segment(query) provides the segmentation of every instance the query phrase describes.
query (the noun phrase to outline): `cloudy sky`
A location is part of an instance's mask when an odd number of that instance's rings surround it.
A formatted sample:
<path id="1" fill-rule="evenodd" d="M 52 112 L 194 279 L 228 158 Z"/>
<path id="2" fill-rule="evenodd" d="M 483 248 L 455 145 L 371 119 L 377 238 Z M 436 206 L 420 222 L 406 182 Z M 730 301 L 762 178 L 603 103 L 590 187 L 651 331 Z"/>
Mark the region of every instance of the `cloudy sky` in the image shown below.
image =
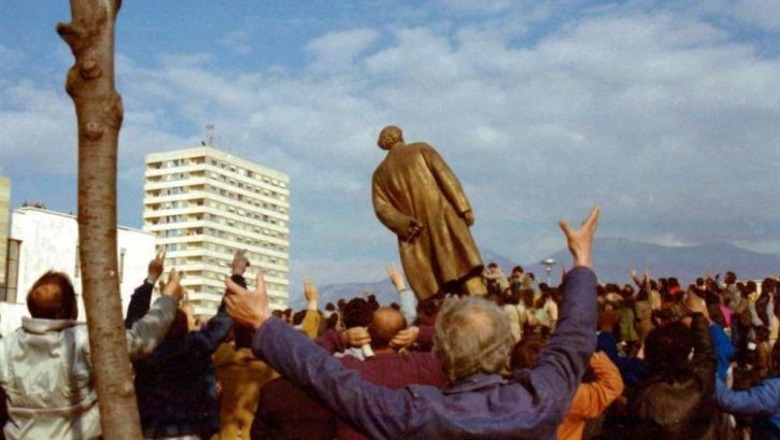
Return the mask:
<path id="1" fill-rule="evenodd" d="M 478 218 L 472 230 L 480 246 L 524 263 L 538 260 L 564 246 L 556 225 L 558 218 L 581 219 L 595 203 L 603 205 L 600 235 L 675 246 L 724 240 L 760 252 L 780 252 L 780 0 L 636 1 L 391 0 L 227 1 L 125 1 L 117 22 L 117 87 L 124 100 L 125 116 L 120 138 L 119 215 L 121 225 L 141 227 L 143 158 L 147 153 L 190 147 L 206 137 L 211 123 L 216 146 L 291 175 L 291 259 L 293 286 L 306 273 L 321 283 L 381 280 L 385 264 L 397 262 L 395 239 L 375 218 L 370 200 L 370 176 L 385 154 L 375 146 L 377 132 L 388 123 L 403 127 L 407 141 L 425 141 L 435 146 L 460 179 Z M 76 143 L 74 110 L 62 84 L 74 58 L 55 32 L 55 23 L 71 21 L 67 0 L 0 1 L 0 174 L 12 178 L 12 206 L 36 200 L 57 211 L 76 212 Z"/>

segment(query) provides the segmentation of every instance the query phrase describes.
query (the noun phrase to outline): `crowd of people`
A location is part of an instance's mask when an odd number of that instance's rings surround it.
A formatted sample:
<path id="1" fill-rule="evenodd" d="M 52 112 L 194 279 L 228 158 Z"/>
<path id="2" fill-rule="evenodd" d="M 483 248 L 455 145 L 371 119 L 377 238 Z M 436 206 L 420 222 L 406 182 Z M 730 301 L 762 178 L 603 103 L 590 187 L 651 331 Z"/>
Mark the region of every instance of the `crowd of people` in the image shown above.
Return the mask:
<path id="1" fill-rule="evenodd" d="M 235 252 L 223 301 L 216 315 L 203 324 L 195 321 L 175 269 L 160 286 L 160 297 L 152 303 L 153 291 L 164 270 L 165 253 L 159 253 L 149 264 L 148 276 L 130 298 L 125 325 L 143 434 L 147 439 L 433 439 L 502 438 L 617 439 L 630 438 L 707 439 L 780 438 L 780 344 L 775 344 L 780 306 L 778 278 L 767 277 L 762 283 L 739 282 L 735 273 L 707 274 L 685 289 L 675 278 L 657 278 L 631 270 L 626 284 L 599 283 L 591 267 L 591 248 L 600 213 L 596 207 L 579 229 L 560 224 L 574 263 L 559 286 L 546 285 L 517 265 L 506 275 L 496 263 L 487 264 L 484 274 L 485 296 L 439 293 L 419 300 L 397 268 L 388 266 L 389 278 L 398 293 L 398 302 L 380 305 L 374 297 L 361 295 L 321 307 L 317 287 L 309 278 L 303 283 L 307 308 L 298 312 L 270 310 L 262 273 L 258 273 L 251 291 L 244 276 L 250 263 L 242 251 Z M 0 384 L 5 395 L 4 437 L 10 439 L 100 439 L 101 429 L 86 326 L 78 321 L 73 285 L 64 274 L 48 271 L 29 290 L 27 302 L 31 317 L 24 319 L 20 329 L 0 341 Z"/>

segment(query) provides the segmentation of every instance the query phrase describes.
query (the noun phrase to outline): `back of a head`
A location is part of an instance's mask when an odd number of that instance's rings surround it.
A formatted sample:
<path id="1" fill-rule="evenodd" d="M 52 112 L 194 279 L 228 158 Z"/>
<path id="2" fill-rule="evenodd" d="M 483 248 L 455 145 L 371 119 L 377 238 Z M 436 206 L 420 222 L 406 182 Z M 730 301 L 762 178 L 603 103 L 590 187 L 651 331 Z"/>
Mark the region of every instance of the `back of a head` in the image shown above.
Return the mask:
<path id="1" fill-rule="evenodd" d="M 418 302 L 416 308 L 417 316 L 417 320 L 420 324 L 431 325 L 435 325 L 436 318 L 444 301 L 443 296 L 437 294 L 429 297 Z"/>
<path id="2" fill-rule="evenodd" d="M 398 126 L 390 125 L 383 128 L 380 133 L 377 141 L 377 145 L 381 148 L 385 150 L 389 149 L 399 142 L 403 142 L 403 135 L 402 131 Z"/>
<path id="3" fill-rule="evenodd" d="M 296 312 L 295 312 L 292 317 L 292 323 L 294 326 L 298 326 L 302 324 L 307 312 L 306 310 L 300 310 Z"/>
<path id="4" fill-rule="evenodd" d="M 607 309 L 600 313 L 598 317 L 598 329 L 601 331 L 612 332 L 617 325 L 619 319 L 616 312 L 612 309 Z"/>
<path id="5" fill-rule="evenodd" d="M 39 278 L 33 285 L 27 295 L 27 306 L 32 318 L 47 319 L 76 319 L 78 314 L 75 291 L 71 282 L 67 275 L 61 272 L 52 271 L 48 271 Z"/>
<path id="6" fill-rule="evenodd" d="M 175 315 L 166 335 L 166 341 L 172 341 L 177 340 L 188 334 L 190 330 L 190 316 L 185 309 L 180 306 L 176 311 Z"/>
<path id="7" fill-rule="evenodd" d="M 514 339 L 505 313 L 495 304 L 477 297 L 466 297 L 458 299 L 453 298 L 446 301 L 437 318 L 434 342 L 434 351 L 442 363 L 443 370 L 452 382 L 481 372 L 487 374 L 500 373 L 508 363 L 509 355 L 514 344 Z"/>
<path id="8" fill-rule="evenodd" d="M 766 278 L 762 281 L 761 288 L 762 294 L 773 295 L 776 291 L 776 281 L 772 278 Z"/>
<path id="9" fill-rule="evenodd" d="M 534 335 L 525 335 L 514 347 L 511 354 L 510 363 L 511 370 L 530 368 L 534 366 L 538 356 L 546 344 L 546 341 L 543 337 Z"/>
<path id="10" fill-rule="evenodd" d="M 679 321 L 675 321 L 654 329 L 648 335 L 645 342 L 645 358 L 648 366 L 652 372 L 658 372 L 662 370 L 667 370 L 683 368 L 687 366 L 688 358 L 693 346 L 691 336 L 690 329 Z"/>
<path id="11" fill-rule="evenodd" d="M 373 311 L 369 303 L 365 299 L 358 297 L 351 299 L 344 307 L 343 314 L 343 322 L 346 328 L 359 327 L 364 327 L 368 326 L 372 319 L 373 315 Z"/>
<path id="12" fill-rule="evenodd" d="M 340 316 L 338 312 L 333 312 L 326 320 L 325 330 L 333 329 L 337 329 L 337 328 L 339 324 Z"/>
<path id="13" fill-rule="evenodd" d="M 391 307 L 382 307 L 373 312 L 373 318 L 368 327 L 368 331 L 371 338 L 371 346 L 375 349 L 383 349 L 389 347 L 391 341 L 398 332 L 406 328 L 406 321 L 402 314 L 397 310 Z"/>
<path id="14" fill-rule="evenodd" d="M 521 290 L 513 290 L 508 297 L 504 298 L 504 302 L 505 304 L 514 305 L 519 305 L 521 302 L 523 298 L 523 294 Z"/>

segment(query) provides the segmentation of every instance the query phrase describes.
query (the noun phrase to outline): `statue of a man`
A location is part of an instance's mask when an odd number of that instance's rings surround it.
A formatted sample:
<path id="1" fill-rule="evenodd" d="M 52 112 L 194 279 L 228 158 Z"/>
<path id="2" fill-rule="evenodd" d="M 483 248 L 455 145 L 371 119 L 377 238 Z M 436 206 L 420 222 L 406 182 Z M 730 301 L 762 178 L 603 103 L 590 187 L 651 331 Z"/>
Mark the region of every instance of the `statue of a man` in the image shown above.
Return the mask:
<path id="1" fill-rule="evenodd" d="M 481 276 L 484 267 L 477 247 L 468 227 L 474 223 L 474 214 L 457 178 L 432 146 L 421 142 L 405 145 L 401 128 L 387 125 L 380 133 L 377 145 L 389 153 L 374 172 L 372 179 L 372 198 L 376 215 L 385 226 L 397 235 L 401 262 L 410 286 L 420 301 L 440 292 L 451 293 L 485 294 L 485 286 Z"/>

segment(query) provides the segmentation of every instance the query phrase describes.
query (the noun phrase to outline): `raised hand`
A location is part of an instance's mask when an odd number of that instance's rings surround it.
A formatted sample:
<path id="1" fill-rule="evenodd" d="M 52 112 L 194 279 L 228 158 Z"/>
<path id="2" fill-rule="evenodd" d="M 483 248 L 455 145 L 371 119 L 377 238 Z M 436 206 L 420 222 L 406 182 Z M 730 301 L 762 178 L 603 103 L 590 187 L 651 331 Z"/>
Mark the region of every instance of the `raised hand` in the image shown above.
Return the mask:
<path id="1" fill-rule="evenodd" d="M 180 283 L 181 277 L 181 273 L 175 270 L 176 269 L 171 269 L 169 273 L 167 282 L 165 284 L 161 289 L 162 295 L 170 296 L 177 300 L 181 300 L 184 296 L 185 292 L 183 288 Z"/>
<path id="2" fill-rule="evenodd" d="M 354 347 L 360 347 L 364 345 L 370 344 L 371 338 L 366 327 L 353 327 L 345 330 L 342 334 L 343 341 L 348 345 Z"/>
<path id="3" fill-rule="evenodd" d="M 393 338 L 390 342 L 390 346 L 396 349 L 407 348 L 415 343 L 419 335 L 419 327 L 411 326 L 398 332 Z"/>
<path id="4" fill-rule="evenodd" d="M 423 231 L 424 227 L 422 223 L 415 219 L 411 219 L 409 225 L 407 233 L 404 239 L 407 242 L 411 242 Z"/>
<path id="5" fill-rule="evenodd" d="M 405 290 L 406 286 L 403 274 L 394 266 L 390 265 L 386 269 L 391 282 L 397 291 Z"/>
<path id="6" fill-rule="evenodd" d="M 472 226 L 475 222 L 475 217 L 472 211 L 471 212 L 470 210 L 463 213 L 463 218 L 466 223 L 468 226 Z"/>
<path id="7" fill-rule="evenodd" d="M 304 280 L 304 296 L 307 302 L 308 310 L 312 310 L 316 311 L 318 306 L 318 302 L 319 294 L 317 288 L 308 276 Z"/>
<path id="8" fill-rule="evenodd" d="M 226 310 L 231 317 L 240 325 L 247 326 L 254 329 L 258 328 L 269 319 L 272 315 L 269 304 L 266 284 L 262 273 L 258 272 L 256 280 L 256 288 L 253 293 L 228 278 L 226 281 L 227 293 L 225 299 Z"/>
<path id="9" fill-rule="evenodd" d="M 248 267 L 251 265 L 245 254 L 247 250 L 236 250 L 231 264 L 231 275 L 243 275 Z"/>
<path id="10" fill-rule="evenodd" d="M 163 250 L 158 250 L 154 259 L 151 260 L 148 265 L 147 281 L 151 284 L 154 285 L 164 271 L 164 263 L 166 252 L 163 248 Z"/>
<path id="11" fill-rule="evenodd" d="M 581 227 L 577 230 L 573 230 L 567 220 L 561 220 L 559 224 L 567 240 L 567 244 L 573 258 L 574 267 L 581 266 L 592 268 L 592 247 L 593 241 L 597 227 L 600 210 L 600 206 L 596 206 L 592 210 L 587 219 L 582 222 Z"/>

